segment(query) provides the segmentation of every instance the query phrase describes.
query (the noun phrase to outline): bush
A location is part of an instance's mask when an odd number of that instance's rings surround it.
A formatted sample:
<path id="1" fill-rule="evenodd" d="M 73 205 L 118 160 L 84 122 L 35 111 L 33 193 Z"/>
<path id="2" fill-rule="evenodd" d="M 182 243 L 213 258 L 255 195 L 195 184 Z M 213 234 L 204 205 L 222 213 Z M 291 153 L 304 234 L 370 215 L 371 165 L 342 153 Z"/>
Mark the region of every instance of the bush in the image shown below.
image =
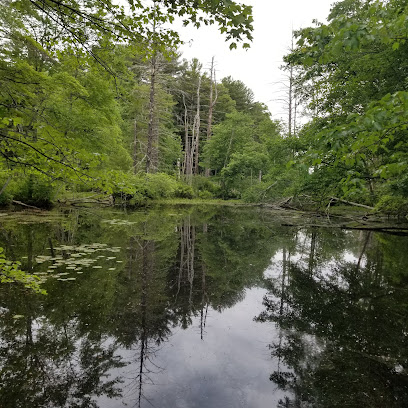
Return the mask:
<path id="1" fill-rule="evenodd" d="M 153 199 L 168 198 L 173 197 L 177 187 L 177 183 L 175 179 L 170 176 L 166 174 L 160 173 L 154 174 L 148 174 L 141 177 L 143 184 L 143 188 L 147 197 Z"/>
<path id="2" fill-rule="evenodd" d="M 148 198 L 140 192 L 135 192 L 135 194 L 129 199 L 128 204 L 131 206 L 143 206 L 147 204 Z"/>
<path id="3" fill-rule="evenodd" d="M 138 206 L 145 205 L 150 200 L 157 200 L 162 198 L 181 197 L 192 198 L 193 193 L 190 187 L 176 181 L 173 177 L 163 173 L 151 174 L 140 174 L 136 175 L 115 171 L 111 171 L 101 183 L 102 190 L 122 200 L 128 201 L 129 205 Z"/>
<path id="4" fill-rule="evenodd" d="M 211 194 L 211 198 L 220 194 L 220 189 L 219 185 L 211 181 L 208 177 L 197 175 L 192 178 L 192 186 L 195 193 L 200 197 L 202 192 L 208 192 Z"/>
<path id="5" fill-rule="evenodd" d="M 194 198 L 194 192 L 191 186 L 188 185 L 183 183 L 179 182 L 174 192 L 174 196 L 178 198 L 185 198 L 190 199 Z"/>
<path id="6" fill-rule="evenodd" d="M 375 208 L 377 210 L 386 214 L 400 216 L 408 215 L 408 199 L 404 198 L 405 197 L 397 196 L 386 195 L 381 197 Z"/>
<path id="7" fill-rule="evenodd" d="M 248 189 L 243 192 L 242 194 L 242 198 L 245 202 L 252 203 L 256 203 L 266 201 L 271 199 L 270 194 L 271 190 L 270 186 L 266 183 L 257 183 L 259 184 L 255 184 Z"/>
<path id="8" fill-rule="evenodd" d="M 211 192 L 207 191 L 200 191 L 199 194 L 199 198 L 202 199 L 210 199 L 214 198 L 213 194 Z"/>
<path id="9" fill-rule="evenodd" d="M 49 179 L 42 175 L 32 174 L 27 175 L 29 176 L 24 177 L 21 181 L 17 183 L 15 192 L 14 193 L 14 199 L 22 202 L 29 205 L 46 208 L 52 206 L 52 201 L 54 197 L 54 189 Z"/>

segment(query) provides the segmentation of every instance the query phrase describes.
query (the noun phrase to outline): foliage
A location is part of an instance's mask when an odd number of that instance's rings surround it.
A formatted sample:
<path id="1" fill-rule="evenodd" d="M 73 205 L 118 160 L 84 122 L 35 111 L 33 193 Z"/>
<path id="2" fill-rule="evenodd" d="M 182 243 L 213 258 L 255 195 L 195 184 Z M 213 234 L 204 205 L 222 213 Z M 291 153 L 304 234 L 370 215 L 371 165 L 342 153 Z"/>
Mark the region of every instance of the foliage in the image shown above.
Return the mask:
<path id="1" fill-rule="evenodd" d="M 406 24 L 408 12 L 407 4 L 398 0 L 386 2 L 374 1 L 346 0 L 335 4 L 328 18 L 329 22 L 300 30 L 296 33 L 298 46 L 285 58 L 288 64 L 295 66 L 298 73 L 298 93 L 312 115 L 312 121 L 302 131 L 301 136 L 308 146 L 297 158 L 307 166 L 314 167 L 315 173 L 319 173 L 329 189 L 336 189 L 336 185 L 341 187 L 341 195 L 372 204 L 379 200 L 384 192 L 389 191 L 389 187 L 406 174 L 407 164 L 407 84 L 406 79 L 408 71 L 407 59 L 408 51 Z"/>
<path id="2" fill-rule="evenodd" d="M 102 2 L 93 0 L 88 2 L 73 1 L 68 4 L 54 2 L 50 0 L 43 1 L 35 0 L 20 0 L 16 3 L 20 11 L 35 17 L 41 16 L 45 21 L 54 21 L 61 36 L 56 39 L 50 36 L 49 41 L 69 41 L 83 47 L 92 54 L 91 41 L 94 36 L 107 36 L 116 42 L 121 41 L 143 42 L 154 41 L 157 47 L 169 44 L 176 44 L 181 42 L 176 31 L 161 27 L 166 23 L 172 23 L 176 17 L 180 17 L 185 25 L 190 24 L 198 28 L 202 25 L 217 24 L 221 33 L 226 33 L 226 41 L 231 41 L 230 48 L 236 48 L 239 42 L 252 40 L 252 8 L 232 1 L 221 2 L 209 1 L 198 1 L 156 0 L 150 5 L 140 2 L 129 0 L 127 5 L 118 5 L 110 0 Z M 154 30 L 148 25 L 153 19 L 159 27 Z M 243 48 L 249 47 L 249 43 L 243 42 Z"/>
<path id="3" fill-rule="evenodd" d="M 40 287 L 40 278 L 35 275 L 26 273 L 20 269 L 21 263 L 8 260 L 5 256 L 3 248 L 0 247 L 0 283 L 16 283 L 23 284 L 27 288 L 41 294 L 46 294 L 46 291 Z"/>
<path id="4" fill-rule="evenodd" d="M 179 182 L 178 181 L 176 188 L 174 192 L 174 197 L 179 198 L 185 198 L 190 199 L 194 198 L 194 193 L 193 188 L 189 185 Z"/>
<path id="5" fill-rule="evenodd" d="M 408 199 L 404 197 L 393 195 L 383 195 L 378 202 L 376 206 L 376 210 L 391 215 L 399 215 L 397 216 L 403 215 L 408 216 Z"/>
<path id="6" fill-rule="evenodd" d="M 134 174 L 115 171 L 111 171 L 104 179 L 101 183 L 101 187 L 105 192 L 123 200 L 128 201 L 130 205 L 144 205 L 150 200 L 156 200 L 175 197 L 182 198 L 193 198 L 194 194 L 192 188 L 180 181 L 177 181 L 174 177 L 164 173 L 148 174 Z"/>
<path id="7" fill-rule="evenodd" d="M 14 192 L 14 199 L 30 205 L 46 208 L 51 206 L 53 201 L 55 191 L 54 187 L 47 177 L 41 174 L 31 173 L 21 177 L 21 180 L 17 181 Z"/>
<path id="8" fill-rule="evenodd" d="M 220 189 L 219 185 L 209 178 L 202 176 L 198 175 L 193 177 L 192 182 L 192 187 L 196 195 L 197 195 L 201 198 L 209 198 L 218 197 L 220 193 Z"/>

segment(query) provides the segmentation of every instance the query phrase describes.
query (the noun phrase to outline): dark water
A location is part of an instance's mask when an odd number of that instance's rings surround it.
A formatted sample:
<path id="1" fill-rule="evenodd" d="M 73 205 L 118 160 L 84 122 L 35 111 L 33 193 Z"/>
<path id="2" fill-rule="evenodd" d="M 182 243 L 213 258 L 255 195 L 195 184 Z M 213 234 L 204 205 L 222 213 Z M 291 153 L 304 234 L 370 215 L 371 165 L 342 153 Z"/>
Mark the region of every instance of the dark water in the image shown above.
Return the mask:
<path id="1" fill-rule="evenodd" d="M 129 213 L 117 211 L 89 210 L 58 212 L 45 216 L 2 214 L 0 218 L 0 243 L 9 258 L 22 261 L 23 269 L 43 277 L 48 296 L 35 295 L 15 286 L 0 285 L 0 407 L 165 407 L 174 408 L 397 407 L 408 407 L 408 237 L 369 232 L 310 227 L 286 227 L 278 216 L 261 210 L 217 208 L 168 207 Z"/>

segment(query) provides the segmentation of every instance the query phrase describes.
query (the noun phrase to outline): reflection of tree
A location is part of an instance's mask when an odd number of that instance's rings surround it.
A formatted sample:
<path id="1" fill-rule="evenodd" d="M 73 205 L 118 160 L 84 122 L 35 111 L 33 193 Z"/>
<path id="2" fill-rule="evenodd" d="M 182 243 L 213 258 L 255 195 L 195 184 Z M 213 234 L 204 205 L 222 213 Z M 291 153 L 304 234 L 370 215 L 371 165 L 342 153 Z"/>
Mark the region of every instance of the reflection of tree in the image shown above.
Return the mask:
<path id="1" fill-rule="evenodd" d="M 21 301 L 9 299 L 8 305 L 15 305 L 1 321 L 0 366 L 0 404 L 3 408 L 22 406 L 26 407 L 53 406 L 86 407 L 96 406 L 94 397 L 98 395 L 117 396 L 120 390 L 117 386 L 120 381 L 119 377 L 108 379 L 108 371 L 123 365 L 120 359 L 115 355 L 116 349 L 113 345 L 103 339 L 97 340 L 81 335 L 76 321 L 72 319 L 69 323 L 62 325 L 55 325 L 48 319 L 37 314 L 41 309 L 36 301 L 27 299 Z M 11 317 L 16 313 L 24 313 L 24 317 L 15 320 Z M 17 295 L 14 290 L 9 290 L 11 296 Z"/>
<path id="2" fill-rule="evenodd" d="M 63 243 L 73 247 L 94 242 L 105 243 L 110 247 L 122 247 L 116 259 L 108 261 L 106 257 L 97 262 L 101 269 L 82 268 L 75 281 L 66 282 L 50 279 L 46 282 L 47 297 L 26 296 L 16 288 L 0 288 L 1 303 L 10 309 L 1 323 L 0 366 L 0 406 L 64 406 L 77 407 L 94 406 L 98 397 L 118 397 L 126 393 L 132 394 L 135 404 L 141 406 L 159 368 L 155 356 L 176 326 L 188 328 L 194 320 L 204 341 L 206 319 L 213 310 L 222 310 L 233 305 L 244 297 L 246 288 L 262 282 L 262 275 L 280 241 L 275 239 L 276 231 L 266 227 L 254 213 L 211 208 L 185 211 L 176 217 L 169 215 L 176 211 L 143 211 L 130 214 L 114 214 L 109 216 L 114 222 L 102 223 L 100 213 L 74 212 L 61 222 L 37 225 L 12 225 L 5 236 L 11 237 L 16 260 L 24 256 L 24 266 L 34 272 L 41 271 L 42 265 L 35 262 L 36 256 L 58 254 L 57 248 Z M 125 379 L 117 370 L 127 364 Z M 13 315 L 25 316 L 20 319 L 11 319 Z"/>
<path id="3" fill-rule="evenodd" d="M 204 333 L 206 322 L 208 312 L 209 300 L 208 294 L 206 288 L 206 280 L 207 268 L 205 262 L 203 262 L 202 265 L 201 289 L 201 300 L 200 323 L 200 336 L 202 341 L 204 338 Z M 208 230 L 207 224 L 204 224 L 203 229 L 203 235 L 207 234 Z"/>
<path id="4" fill-rule="evenodd" d="M 300 255 L 297 262 L 291 261 L 287 269 L 288 277 L 284 285 L 284 278 L 270 282 L 270 294 L 264 301 L 267 310 L 257 319 L 275 321 L 284 337 L 271 345 L 272 355 L 283 362 L 290 370 L 276 370 L 270 377 L 281 389 L 288 391 L 286 399 L 281 401 L 279 407 L 402 407 L 408 405 L 408 339 L 406 335 L 408 327 L 407 303 L 405 299 L 406 288 L 395 286 L 386 274 L 380 243 L 373 239 L 373 234 L 367 233 L 361 243 L 351 240 L 348 247 L 356 254 L 356 261 L 344 260 L 334 265 L 333 258 L 317 252 L 327 246 L 326 233 L 313 231 L 309 236 L 309 251 L 308 262 L 304 262 Z M 399 255 L 394 252 L 394 261 Z M 360 252 L 354 249 L 359 246 Z"/>
<path id="5" fill-rule="evenodd" d="M 192 222 L 191 216 L 189 214 L 178 227 L 179 237 L 179 247 L 177 257 L 170 274 L 170 287 L 172 292 L 174 313 L 181 325 L 181 327 L 185 329 L 192 324 L 192 317 L 197 315 L 200 307 L 199 295 L 201 291 L 199 287 L 199 276 L 204 274 L 203 265 L 198 258 L 199 254 L 197 250 L 197 234 L 196 227 Z M 174 272 L 178 273 L 175 276 Z"/>
<path id="6" fill-rule="evenodd" d="M 175 248 L 173 243 L 159 237 L 151 240 L 149 224 L 145 223 L 142 236 L 131 238 L 128 250 L 128 259 L 125 273 L 121 277 L 119 283 L 119 292 L 116 298 L 115 311 L 115 333 L 118 343 L 133 351 L 133 355 L 129 362 L 131 369 L 128 379 L 128 395 L 133 395 L 136 401 L 136 406 L 141 407 L 144 399 L 144 385 L 153 383 L 152 374 L 161 369 L 154 363 L 154 357 L 161 345 L 171 333 L 170 328 L 173 324 L 172 315 L 168 309 L 168 302 L 165 292 L 166 274 L 167 270 L 166 266 L 168 259 L 173 256 Z"/>
<path id="7" fill-rule="evenodd" d="M 205 332 L 205 324 L 209 307 L 218 311 L 232 306 L 245 297 L 245 288 L 261 283 L 263 273 L 269 262 L 273 249 L 269 243 L 273 232 L 262 223 L 251 213 L 251 217 L 245 217 L 241 211 L 235 212 L 222 209 L 219 213 L 207 220 L 197 220 L 194 214 L 185 218 L 177 228 L 180 243 L 176 259 L 169 271 L 167 278 L 169 296 L 172 300 L 172 310 L 183 328 L 187 328 L 192 322 L 193 317 L 199 317 L 200 335 L 203 339 Z"/>

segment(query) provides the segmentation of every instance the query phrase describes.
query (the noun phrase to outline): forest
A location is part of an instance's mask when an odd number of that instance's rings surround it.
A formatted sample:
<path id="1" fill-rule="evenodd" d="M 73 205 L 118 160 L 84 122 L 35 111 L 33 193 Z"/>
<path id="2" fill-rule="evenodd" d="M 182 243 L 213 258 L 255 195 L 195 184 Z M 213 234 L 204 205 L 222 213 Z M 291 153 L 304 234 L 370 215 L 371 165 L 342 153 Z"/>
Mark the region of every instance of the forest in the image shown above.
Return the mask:
<path id="1" fill-rule="evenodd" d="M 218 76 L 216 55 L 210 62 L 183 58 L 180 25 L 200 27 L 214 25 L 230 49 L 249 49 L 255 42 L 253 7 L 231 0 L 0 0 L 0 407 L 194 407 L 300 408 L 375 407 L 401 408 L 408 406 L 408 251 L 408 0 L 344 0 L 333 3 L 326 22 L 310 21 L 309 26 L 293 30 L 283 62 L 285 118 L 277 121 L 246 83 L 232 75 Z"/>
<path id="2" fill-rule="evenodd" d="M 0 101 L 1 120 L 0 129 L 0 201 L 4 206 L 13 200 L 44 208 L 74 192 L 98 192 L 119 198 L 136 207 L 160 198 L 240 199 L 246 202 L 274 202 L 291 199 L 294 205 L 324 209 L 333 197 L 363 204 L 389 213 L 406 214 L 408 207 L 407 145 L 406 141 L 408 86 L 407 40 L 408 10 L 407 1 L 393 0 L 388 2 L 347 0 L 333 4 L 327 25 L 315 22 L 313 26 L 293 32 L 294 44 L 284 59 L 288 82 L 288 122 L 273 121 L 265 105 L 256 101 L 253 92 L 241 81 L 232 77 L 216 78 L 213 61 L 209 70 L 199 60 L 185 61 L 177 50 L 182 39 L 170 27 L 176 17 L 194 26 L 217 24 L 231 48 L 250 46 L 253 20 L 250 7 L 231 2 L 177 1 L 130 2 L 127 8 L 108 1 L 4 0 L 1 10 Z M 300 126 L 297 116 L 301 110 L 308 121 Z"/>
<path id="3" fill-rule="evenodd" d="M 312 26 L 294 31 L 291 50 L 284 58 L 283 69 L 287 77 L 288 121 L 273 121 L 266 105 L 256 101 L 253 92 L 241 81 L 230 76 L 217 79 L 213 60 L 209 70 L 197 59 L 186 61 L 178 50 L 182 40 L 171 24 L 177 19 L 196 27 L 215 24 L 230 48 L 251 47 L 253 20 L 251 7 L 231 1 L 155 0 L 148 2 L 129 0 L 126 5 L 107 0 L 3 0 L 0 10 L 1 31 L 0 66 L 0 204 L 6 206 L 12 203 L 45 208 L 90 196 L 109 204 L 121 202 L 136 207 L 162 199 L 236 200 L 248 203 L 263 203 L 322 211 L 339 201 L 356 204 L 390 215 L 405 216 L 408 212 L 407 134 L 408 114 L 408 5 L 406 0 L 375 1 L 349 0 L 334 3 L 325 25 L 315 21 Z M 299 121 L 300 114 L 308 121 Z"/>

